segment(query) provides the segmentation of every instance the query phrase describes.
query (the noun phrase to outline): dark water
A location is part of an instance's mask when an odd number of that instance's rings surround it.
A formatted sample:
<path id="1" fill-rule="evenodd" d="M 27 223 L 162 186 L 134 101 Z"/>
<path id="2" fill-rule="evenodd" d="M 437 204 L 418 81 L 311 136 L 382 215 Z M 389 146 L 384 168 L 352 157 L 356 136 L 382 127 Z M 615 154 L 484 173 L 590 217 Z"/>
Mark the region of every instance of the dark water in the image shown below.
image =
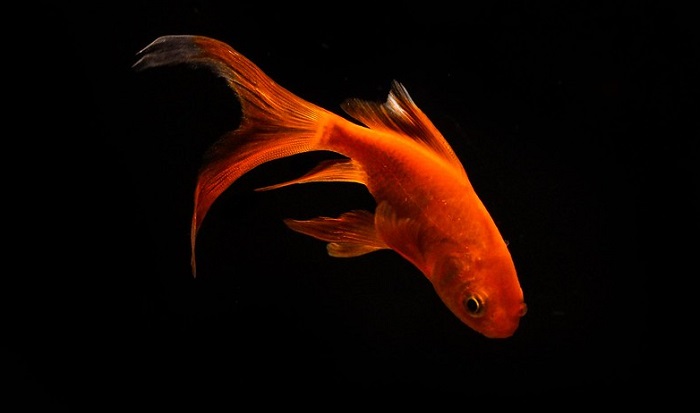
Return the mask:
<path id="1" fill-rule="evenodd" d="M 195 398 L 241 400 L 258 391 L 271 397 L 291 391 L 299 401 L 330 392 L 361 397 L 372 391 L 400 391 L 403 396 L 449 394 L 451 398 L 485 394 L 618 394 L 623 389 L 648 383 L 649 302 L 653 299 L 647 286 L 648 256 L 641 254 L 649 205 L 639 200 L 652 178 L 649 167 L 665 165 L 665 153 L 674 153 L 672 167 L 683 177 L 693 159 L 688 140 L 670 132 L 651 144 L 639 136 L 676 124 L 685 110 L 676 95 L 689 80 L 685 57 L 687 20 L 673 8 L 639 3 L 573 6 L 550 2 L 464 6 L 466 10 L 435 9 L 371 13 L 344 4 L 346 10 L 314 16 L 294 7 L 232 6 L 222 2 L 179 2 L 174 5 L 94 6 L 90 9 L 56 11 L 66 24 L 30 53 L 51 64 L 18 68 L 33 77 L 26 84 L 27 109 L 36 121 L 22 124 L 21 164 L 11 189 L 12 223 L 21 225 L 10 255 L 16 269 L 7 273 L 4 354 L 14 386 L 10 390 L 30 401 L 71 405 L 97 400 L 110 404 Z M 203 151 L 221 134 L 237 126 L 239 108 L 233 93 L 207 71 L 181 67 L 133 73 L 134 53 L 162 34 L 204 34 L 230 43 L 291 91 L 336 113 L 346 97 L 385 100 L 392 78 L 401 81 L 459 154 L 474 186 L 509 242 L 529 309 L 514 337 L 504 340 L 485 339 L 462 324 L 446 309 L 421 273 L 390 251 L 350 259 L 328 258 L 323 243 L 288 230 L 281 219 L 332 215 L 374 205 L 363 187 L 347 184 L 312 184 L 259 193 L 252 189 L 299 176 L 329 154 L 310 154 L 266 164 L 237 181 L 215 204 L 199 235 L 199 279 L 189 275 L 189 224 L 195 178 Z"/>

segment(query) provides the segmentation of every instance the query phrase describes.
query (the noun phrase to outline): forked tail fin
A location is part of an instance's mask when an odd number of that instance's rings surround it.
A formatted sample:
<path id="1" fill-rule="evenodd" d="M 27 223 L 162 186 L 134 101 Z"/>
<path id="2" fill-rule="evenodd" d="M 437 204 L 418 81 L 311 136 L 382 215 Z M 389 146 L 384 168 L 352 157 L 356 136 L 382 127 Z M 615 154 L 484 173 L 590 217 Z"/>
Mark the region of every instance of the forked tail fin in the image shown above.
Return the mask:
<path id="1" fill-rule="evenodd" d="M 191 232 L 191 262 L 193 274 L 196 278 L 195 245 L 196 236 L 203 220 L 211 206 L 221 193 L 240 177 L 257 166 L 269 161 L 309 151 L 317 150 L 318 132 L 324 118 L 331 113 L 296 96 L 277 84 L 265 74 L 252 62 L 225 43 L 207 37 L 187 35 L 161 36 L 137 54 L 141 57 L 133 66 L 138 70 L 167 65 L 185 64 L 204 65 L 226 80 L 240 100 L 242 111 L 241 123 L 237 129 L 224 135 L 207 151 L 203 165 L 200 171 L 195 192 Z"/>

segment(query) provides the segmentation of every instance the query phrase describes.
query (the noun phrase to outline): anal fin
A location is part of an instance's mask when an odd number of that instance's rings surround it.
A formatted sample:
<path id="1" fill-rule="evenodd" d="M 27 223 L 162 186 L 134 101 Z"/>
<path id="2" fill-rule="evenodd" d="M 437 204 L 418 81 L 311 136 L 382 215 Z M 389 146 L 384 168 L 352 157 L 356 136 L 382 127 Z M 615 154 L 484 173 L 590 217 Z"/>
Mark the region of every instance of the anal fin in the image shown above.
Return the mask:
<path id="1" fill-rule="evenodd" d="M 256 191 L 264 191 L 276 189 L 295 184 L 314 182 L 348 182 L 359 183 L 365 185 L 367 181 L 365 172 L 358 163 L 350 159 L 332 159 L 321 162 L 313 169 L 306 174 L 299 178 L 282 183 L 256 189 Z"/>
<path id="2" fill-rule="evenodd" d="M 336 257 L 354 257 L 378 250 L 390 248 L 377 236 L 374 221 L 374 216 L 371 212 L 360 210 L 346 212 L 337 218 L 320 217 L 309 220 L 296 220 L 288 219 L 284 221 L 292 230 L 329 242 L 327 248 L 329 255 Z"/>

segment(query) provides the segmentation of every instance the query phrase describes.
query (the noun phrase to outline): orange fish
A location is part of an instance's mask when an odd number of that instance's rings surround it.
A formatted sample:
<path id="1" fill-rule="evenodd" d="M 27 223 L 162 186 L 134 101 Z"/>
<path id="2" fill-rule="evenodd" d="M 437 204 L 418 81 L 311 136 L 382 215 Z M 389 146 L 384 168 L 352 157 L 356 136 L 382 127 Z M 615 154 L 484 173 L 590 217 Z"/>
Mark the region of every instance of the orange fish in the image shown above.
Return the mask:
<path id="1" fill-rule="evenodd" d="M 364 125 L 355 123 L 298 97 L 276 83 L 245 57 L 223 42 L 202 36 L 178 35 L 160 37 L 138 53 L 140 59 L 133 65 L 136 70 L 184 63 L 208 67 L 225 80 L 239 98 L 243 117 L 238 128 L 226 134 L 208 150 L 196 186 L 191 230 L 192 270 L 196 277 L 195 240 L 204 218 L 217 197 L 245 173 L 266 162 L 310 151 L 333 151 L 344 158 L 324 161 L 301 178 L 259 189 L 266 190 L 307 182 L 352 182 L 365 185 L 377 203 L 375 211 L 352 210 L 336 218 L 320 217 L 309 220 L 284 220 L 290 229 L 327 242 L 327 252 L 333 257 L 353 257 L 383 249 L 391 249 L 412 263 L 427 277 L 446 306 L 464 323 L 487 337 L 504 338 L 514 334 L 527 308 L 511 256 L 497 226 L 474 190 L 460 161 L 442 135 L 418 107 L 401 84 L 394 81 L 385 103 L 349 99 L 342 104 L 342 110 Z"/>

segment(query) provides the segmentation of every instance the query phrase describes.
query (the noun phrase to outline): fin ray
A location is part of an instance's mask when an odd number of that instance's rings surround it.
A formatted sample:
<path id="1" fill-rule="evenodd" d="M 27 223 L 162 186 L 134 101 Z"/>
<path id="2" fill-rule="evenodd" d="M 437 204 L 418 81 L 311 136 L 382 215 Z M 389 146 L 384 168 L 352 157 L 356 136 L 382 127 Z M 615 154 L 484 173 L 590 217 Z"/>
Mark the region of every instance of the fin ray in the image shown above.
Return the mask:
<path id="1" fill-rule="evenodd" d="M 351 159 L 332 159 L 321 162 L 313 169 L 306 174 L 299 178 L 281 183 L 256 189 L 256 191 L 266 191 L 280 188 L 295 184 L 317 182 L 348 182 L 366 185 L 367 181 L 367 177 L 365 172 L 359 163 Z"/>
<path id="2" fill-rule="evenodd" d="M 284 221 L 290 229 L 329 243 L 327 247 L 329 255 L 336 257 L 352 257 L 362 255 L 377 250 L 390 248 L 378 237 L 374 223 L 374 216 L 371 212 L 362 210 L 354 210 L 343 214 L 338 218 L 320 217 L 309 220 L 296 220 L 288 219 Z"/>
<path id="3" fill-rule="evenodd" d="M 399 217 L 394 209 L 387 201 L 383 201 L 377 207 L 375 213 L 375 218 L 376 226 L 381 232 L 381 236 L 392 249 L 415 265 L 419 268 L 423 268 L 423 255 L 421 246 L 426 244 L 425 235 L 426 231 L 422 223 L 414 219 L 406 217 Z"/>

